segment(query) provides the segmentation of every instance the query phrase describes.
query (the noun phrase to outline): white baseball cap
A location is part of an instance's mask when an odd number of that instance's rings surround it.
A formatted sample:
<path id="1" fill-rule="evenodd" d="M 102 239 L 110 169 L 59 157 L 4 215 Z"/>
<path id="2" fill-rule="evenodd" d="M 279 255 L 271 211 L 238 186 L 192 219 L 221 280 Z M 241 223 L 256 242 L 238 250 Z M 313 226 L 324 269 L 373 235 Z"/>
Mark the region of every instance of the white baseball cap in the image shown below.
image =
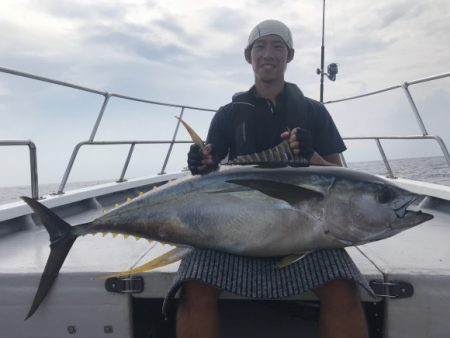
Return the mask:
<path id="1" fill-rule="evenodd" d="M 276 35 L 280 36 L 283 41 L 284 41 L 288 48 L 293 49 L 293 41 L 291 32 L 289 28 L 285 24 L 280 21 L 276 20 L 264 20 L 257 25 L 250 33 L 248 40 L 248 44 L 246 48 L 247 49 L 258 39 L 264 36 L 269 35 Z"/>

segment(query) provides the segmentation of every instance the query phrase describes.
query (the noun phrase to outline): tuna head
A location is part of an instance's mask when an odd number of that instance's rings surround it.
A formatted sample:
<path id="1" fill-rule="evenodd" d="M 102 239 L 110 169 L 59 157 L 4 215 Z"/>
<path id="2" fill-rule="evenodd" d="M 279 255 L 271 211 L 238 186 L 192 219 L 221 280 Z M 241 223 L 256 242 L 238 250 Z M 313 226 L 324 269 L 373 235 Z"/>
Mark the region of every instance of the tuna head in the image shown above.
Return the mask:
<path id="1" fill-rule="evenodd" d="M 329 222 L 329 233 L 347 245 L 357 245 L 390 237 L 400 232 L 432 219 L 432 215 L 417 211 L 408 210 L 409 205 L 421 197 L 381 179 L 374 182 L 358 182 L 347 180 L 337 182 L 332 192 L 333 196 L 329 210 L 334 210 L 327 215 Z"/>

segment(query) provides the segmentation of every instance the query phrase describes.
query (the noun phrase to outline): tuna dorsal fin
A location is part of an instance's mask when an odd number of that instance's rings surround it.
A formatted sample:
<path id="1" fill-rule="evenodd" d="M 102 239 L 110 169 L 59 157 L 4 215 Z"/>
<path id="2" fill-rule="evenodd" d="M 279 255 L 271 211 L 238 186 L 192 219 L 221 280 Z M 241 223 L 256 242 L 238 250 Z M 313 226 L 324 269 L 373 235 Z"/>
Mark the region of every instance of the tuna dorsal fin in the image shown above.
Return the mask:
<path id="1" fill-rule="evenodd" d="M 292 153 L 288 140 L 284 140 L 274 147 L 265 150 L 260 152 L 251 154 L 241 155 L 237 157 L 233 160 L 228 162 L 227 164 L 232 165 L 236 164 L 243 165 L 256 164 L 264 166 L 277 165 L 304 166 L 308 166 L 309 164 L 307 160 L 299 157 Z"/>
<path id="2" fill-rule="evenodd" d="M 318 191 L 309 188 L 291 184 L 274 181 L 267 180 L 249 179 L 233 179 L 227 181 L 227 182 L 251 188 L 259 191 L 271 197 L 283 200 L 294 206 L 299 203 L 307 199 L 320 198 L 321 200 L 324 196 L 324 194 Z"/>
<path id="3" fill-rule="evenodd" d="M 194 131 L 192 127 L 179 117 L 177 116 L 175 116 L 182 124 L 188 132 L 193 142 L 199 146 L 201 148 L 205 147 L 204 146 L 204 143 L 198 134 Z"/>
<path id="4" fill-rule="evenodd" d="M 162 255 L 142 265 L 127 271 L 117 273 L 105 276 L 97 277 L 96 280 L 102 280 L 107 279 L 113 277 L 117 277 L 126 276 L 146 271 L 150 270 L 171 264 L 180 260 L 185 256 L 189 254 L 193 249 L 185 247 L 181 248 L 176 247 Z"/>

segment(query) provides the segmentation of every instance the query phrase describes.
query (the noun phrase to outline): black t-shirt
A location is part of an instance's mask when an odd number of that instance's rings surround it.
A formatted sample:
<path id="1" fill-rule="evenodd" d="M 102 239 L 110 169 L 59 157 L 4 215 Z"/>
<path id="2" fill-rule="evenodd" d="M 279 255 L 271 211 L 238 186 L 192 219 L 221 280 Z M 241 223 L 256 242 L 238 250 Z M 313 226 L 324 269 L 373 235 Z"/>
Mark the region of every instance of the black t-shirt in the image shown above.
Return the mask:
<path id="1" fill-rule="evenodd" d="M 282 141 L 280 134 L 285 131 L 297 127 L 309 130 L 312 134 L 314 150 L 322 156 L 339 153 L 346 149 L 342 139 L 329 113 L 321 103 L 303 96 L 299 88 L 295 84 L 286 83 L 282 92 L 277 96 L 275 105 L 265 98 L 257 97 L 254 86 L 246 92 L 235 95 L 231 103 L 219 109 L 212 120 L 207 137 L 207 142 L 213 145 L 216 154 L 222 159 L 228 155 L 230 160 L 237 156 L 259 152 L 277 145 Z"/>

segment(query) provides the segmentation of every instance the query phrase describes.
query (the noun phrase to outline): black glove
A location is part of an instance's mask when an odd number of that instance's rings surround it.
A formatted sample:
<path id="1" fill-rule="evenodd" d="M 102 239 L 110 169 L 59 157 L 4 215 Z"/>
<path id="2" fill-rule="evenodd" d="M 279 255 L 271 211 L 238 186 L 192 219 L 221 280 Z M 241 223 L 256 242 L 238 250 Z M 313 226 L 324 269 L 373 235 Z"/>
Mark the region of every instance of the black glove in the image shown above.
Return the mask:
<path id="1" fill-rule="evenodd" d="M 192 144 L 188 153 L 188 168 L 192 175 L 202 175 L 218 169 L 218 161 L 214 161 L 214 164 L 208 166 L 203 168 L 199 168 L 205 165 L 202 162 L 203 158 L 202 149 L 196 144 Z M 212 148 L 211 154 L 214 159 L 214 154 L 213 152 L 214 148 Z"/>
<path id="2" fill-rule="evenodd" d="M 309 130 L 304 129 L 297 127 L 296 129 L 295 127 L 296 133 L 296 137 L 297 141 L 299 144 L 299 156 L 308 159 L 306 160 L 310 160 L 310 159 L 314 153 L 313 145 L 312 136 Z"/>

